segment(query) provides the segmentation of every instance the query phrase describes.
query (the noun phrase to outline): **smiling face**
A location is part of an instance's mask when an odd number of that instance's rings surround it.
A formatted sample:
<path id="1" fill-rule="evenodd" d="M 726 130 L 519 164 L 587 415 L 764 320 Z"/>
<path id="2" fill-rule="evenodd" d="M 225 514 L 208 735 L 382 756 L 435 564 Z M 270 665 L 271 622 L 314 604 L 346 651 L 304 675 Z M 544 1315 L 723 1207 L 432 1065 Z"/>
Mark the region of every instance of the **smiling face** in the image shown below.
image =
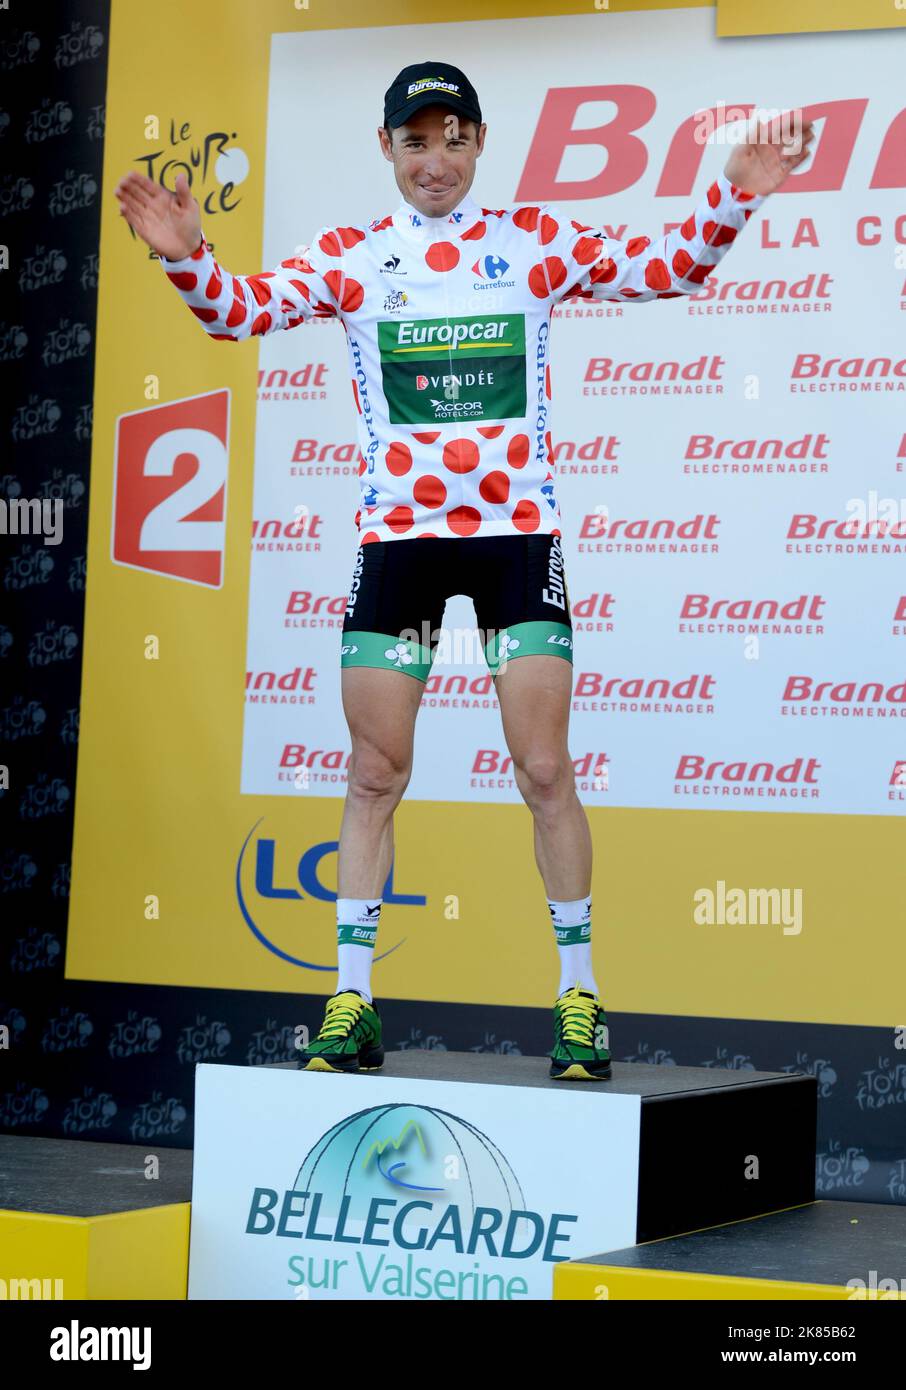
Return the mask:
<path id="1" fill-rule="evenodd" d="M 448 215 L 468 193 L 475 175 L 475 163 L 483 148 L 487 126 L 460 117 L 443 105 L 429 105 L 415 112 L 405 124 L 388 129 L 381 127 L 378 132 L 384 157 L 393 163 L 396 180 L 404 199 L 426 217 L 443 217 Z"/>

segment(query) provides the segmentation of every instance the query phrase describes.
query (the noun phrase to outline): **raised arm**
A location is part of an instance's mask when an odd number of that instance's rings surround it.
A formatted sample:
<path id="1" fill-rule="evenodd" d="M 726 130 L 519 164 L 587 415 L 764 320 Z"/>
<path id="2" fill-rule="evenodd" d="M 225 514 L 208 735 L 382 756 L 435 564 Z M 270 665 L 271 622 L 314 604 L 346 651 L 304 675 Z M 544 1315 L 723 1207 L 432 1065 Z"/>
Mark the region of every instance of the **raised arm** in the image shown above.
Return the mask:
<path id="1" fill-rule="evenodd" d="M 177 177 L 175 194 L 163 189 L 146 176 L 132 171 L 121 180 L 115 191 L 123 215 L 135 231 L 158 255 L 166 275 L 212 339 L 236 341 L 297 326 L 310 319 L 341 316 L 341 305 L 355 300 L 357 287 L 344 274 L 342 253 L 350 238 L 362 235 L 349 229 L 323 230 L 314 246 L 303 247 L 272 270 L 248 276 L 234 275 L 219 265 L 203 236 L 198 202 L 191 194 L 184 174 Z"/>
<path id="2" fill-rule="evenodd" d="M 735 149 L 725 168 L 709 186 L 703 199 L 679 227 L 656 239 L 636 235 L 624 241 L 608 237 L 603 231 L 564 218 L 558 208 L 541 207 L 537 229 L 544 255 L 534 280 L 541 294 L 556 303 L 566 299 L 641 301 L 695 293 L 723 258 L 753 212 L 810 153 L 812 122 L 804 122 L 798 142 L 789 149 L 782 141 L 780 118 L 770 127 L 759 125 L 748 140 Z"/>

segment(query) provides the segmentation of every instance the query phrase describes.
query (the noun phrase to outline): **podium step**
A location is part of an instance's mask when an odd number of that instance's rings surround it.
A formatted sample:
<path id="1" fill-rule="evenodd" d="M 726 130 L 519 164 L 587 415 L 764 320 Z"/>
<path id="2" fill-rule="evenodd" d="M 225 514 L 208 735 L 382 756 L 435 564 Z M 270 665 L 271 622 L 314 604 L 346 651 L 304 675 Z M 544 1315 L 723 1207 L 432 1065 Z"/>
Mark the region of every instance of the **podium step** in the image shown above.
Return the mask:
<path id="1" fill-rule="evenodd" d="M 602 1082 L 565 1082 L 548 1077 L 548 1058 L 415 1050 L 388 1052 L 383 1070 L 371 1074 L 376 1085 L 404 1079 L 473 1083 L 597 1096 L 603 1102 L 608 1095 L 637 1096 L 642 1101 L 636 1241 L 645 1242 L 812 1202 L 815 1196 L 815 1148 L 817 1121 L 817 1079 L 797 1074 L 614 1062 L 612 1079 Z"/>
<path id="2" fill-rule="evenodd" d="M 190 1151 L 158 1148 L 154 1150 L 161 1166 L 158 1177 L 146 1177 L 147 1146 L 0 1135 L 0 1275 L 7 1299 L 182 1299 L 186 1298 L 192 1155 Z"/>
<path id="3" fill-rule="evenodd" d="M 906 1298 L 906 1209 L 900 1206 L 822 1200 L 800 1208 L 560 1264 L 554 1271 L 554 1298 L 562 1300 L 613 1299 L 670 1300 L 680 1299 L 851 1300 Z"/>

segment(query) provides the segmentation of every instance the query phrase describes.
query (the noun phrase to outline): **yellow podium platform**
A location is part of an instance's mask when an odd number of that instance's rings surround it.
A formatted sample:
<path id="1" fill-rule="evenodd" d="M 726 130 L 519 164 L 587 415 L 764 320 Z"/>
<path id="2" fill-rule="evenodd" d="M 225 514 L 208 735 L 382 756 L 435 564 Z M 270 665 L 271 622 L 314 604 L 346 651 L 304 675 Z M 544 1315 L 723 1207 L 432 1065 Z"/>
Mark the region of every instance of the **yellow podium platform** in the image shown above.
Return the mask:
<path id="1" fill-rule="evenodd" d="M 149 1179 L 142 1146 L 0 1135 L 0 1291 L 6 1300 L 185 1299 L 187 1290 L 191 1173 L 191 1152 L 155 1147 L 158 1176 Z"/>
<path id="2" fill-rule="evenodd" d="M 554 1300 L 861 1300 L 906 1298 L 906 1209 L 900 1206 L 820 1200 L 803 1206 L 559 1264 L 554 1271 Z"/>

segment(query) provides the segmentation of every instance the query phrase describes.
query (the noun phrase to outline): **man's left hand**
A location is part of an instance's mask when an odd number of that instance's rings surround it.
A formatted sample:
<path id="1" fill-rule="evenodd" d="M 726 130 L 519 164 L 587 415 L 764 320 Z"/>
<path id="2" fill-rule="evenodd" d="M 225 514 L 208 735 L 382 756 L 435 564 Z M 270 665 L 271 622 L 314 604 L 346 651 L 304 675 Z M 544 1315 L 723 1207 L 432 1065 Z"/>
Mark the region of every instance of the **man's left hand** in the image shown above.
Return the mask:
<path id="1" fill-rule="evenodd" d="M 809 120 L 803 120 L 799 109 L 779 115 L 767 122 L 759 121 L 745 143 L 737 146 L 730 157 L 724 171 L 726 178 L 744 192 L 762 195 L 773 193 L 780 188 L 790 173 L 809 157 L 811 151 L 809 147 L 814 137 L 813 123 Z"/>

